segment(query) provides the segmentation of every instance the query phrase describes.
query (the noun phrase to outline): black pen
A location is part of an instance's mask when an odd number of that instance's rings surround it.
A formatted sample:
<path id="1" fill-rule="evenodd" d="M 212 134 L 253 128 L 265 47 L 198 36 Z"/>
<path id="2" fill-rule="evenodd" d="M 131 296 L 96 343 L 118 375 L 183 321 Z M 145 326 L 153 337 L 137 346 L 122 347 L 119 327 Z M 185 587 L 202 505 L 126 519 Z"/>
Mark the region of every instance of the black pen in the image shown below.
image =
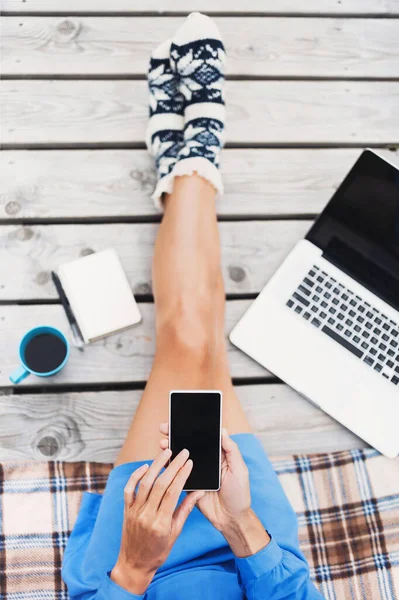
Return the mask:
<path id="1" fill-rule="evenodd" d="M 51 273 L 52 279 L 64 309 L 73 334 L 74 344 L 77 347 L 82 351 L 84 344 L 84 340 L 75 317 L 72 310 L 59 278 L 57 274 L 52 271 Z"/>

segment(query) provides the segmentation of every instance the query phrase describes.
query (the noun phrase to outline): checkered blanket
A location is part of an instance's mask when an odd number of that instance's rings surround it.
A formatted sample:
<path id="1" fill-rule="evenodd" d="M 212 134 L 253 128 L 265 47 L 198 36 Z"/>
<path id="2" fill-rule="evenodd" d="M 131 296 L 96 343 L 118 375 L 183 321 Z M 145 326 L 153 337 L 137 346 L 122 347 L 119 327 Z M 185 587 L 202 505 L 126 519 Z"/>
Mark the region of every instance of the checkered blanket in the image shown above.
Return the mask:
<path id="1" fill-rule="evenodd" d="M 312 577 L 327 600 L 399 600 L 399 459 L 394 461 L 382 457 L 374 450 L 357 451 L 290 457 L 273 461 L 274 467 L 298 516 L 301 547 L 309 561 Z M 0 600 L 69 599 L 61 577 L 61 561 L 68 537 L 77 515 L 83 491 L 102 492 L 111 466 L 106 464 L 50 462 L 46 463 L 0 464 Z"/>

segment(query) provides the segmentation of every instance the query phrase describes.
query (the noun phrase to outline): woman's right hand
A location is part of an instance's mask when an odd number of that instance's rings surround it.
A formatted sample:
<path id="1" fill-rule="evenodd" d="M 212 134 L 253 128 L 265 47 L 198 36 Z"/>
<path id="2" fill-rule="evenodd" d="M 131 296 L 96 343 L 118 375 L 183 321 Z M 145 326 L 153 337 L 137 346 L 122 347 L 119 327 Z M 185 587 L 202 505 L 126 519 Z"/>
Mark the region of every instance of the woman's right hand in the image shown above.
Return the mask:
<path id="1" fill-rule="evenodd" d="M 190 493 L 176 509 L 180 495 L 194 465 L 189 458 L 189 452 L 185 449 L 174 459 L 160 476 L 160 472 L 171 457 L 171 450 L 165 449 L 159 454 L 150 467 L 144 465 L 132 473 L 124 491 L 124 517 L 121 546 L 119 556 L 111 575 L 113 581 L 133 594 L 144 594 L 158 568 L 164 563 L 186 520 L 198 500 L 203 496 L 203 492 Z M 135 490 L 140 482 L 138 491 Z"/>
<path id="2" fill-rule="evenodd" d="M 219 491 L 207 491 L 198 502 L 198 508 L 203 514 L 225 537 L 234 553 L 238 557 L 244 557 L 254 554 L 263 548 L 270 542 L 270 538 L 264 527 L 251 508 L 251 500 L 249 476 L 248 469 L 237 444 L 229 436 L 227 431 L 223 428 L 222 439 L 221 485 Z M 160 432 L 169 437 L 169 427 L 167 422 L 160 425 Z M 160 441 L 161 448 L 168 448 L 168 438 Z"/>

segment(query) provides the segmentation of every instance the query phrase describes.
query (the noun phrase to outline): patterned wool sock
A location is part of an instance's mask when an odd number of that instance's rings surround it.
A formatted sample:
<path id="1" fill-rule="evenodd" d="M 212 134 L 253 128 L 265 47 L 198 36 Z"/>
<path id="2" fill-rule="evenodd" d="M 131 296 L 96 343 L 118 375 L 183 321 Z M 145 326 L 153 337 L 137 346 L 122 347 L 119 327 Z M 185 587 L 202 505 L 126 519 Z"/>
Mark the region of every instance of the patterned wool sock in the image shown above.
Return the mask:
<path id="1" fill-rule="evenodd" d="M 156 49 L 151 56 L 148 73 L 149 97 L 149 107 L 150 117 L 146 134 L 146 146 L 155 160 L 158 180 L 153 197 L 159 200 L 163 193 L 169 189 L 165 181 L 176 163 L 178 155 L 184 144 L 183 130 L 184 126 L 184 98 L 178 87 L 176 75 L 172 70 L 169 57 L 171 41 L 167 40 Z"/>
<path id="2" fill-rule="evenodd" d="M 149 75 L 150 97 L 150 120 L 147 136 L 147 144 L 156 161 L 158 173 L 158 182 L 152 197 L 158 207 L 162 210 L 162 194 L 172 192 L 175 177 L 196 172 L 211 183 L 219 193 L 223 193 L 222 179 L 218 168 L 220 151 L 223 145 L 225 112 L 224 99 L 224 78 L 225 52 L 218 29 L 211 19 L 199 13 L 192 13 L 185 21 L 174 37 L 172 43 L 167 42 L 155 51 L 151 60 Z M 165 58 L 166 48 L 170 49 L 170 63 Z"/>
<path id="3" fill-rule="evenodd" d="M 224 142 L 225 103 L 224 98 L 224 76 L 226 57 L 224 46 L 218 28 L 210 18 L 200 13 L 192 13 L 173 37 L 170 52 L 172 68 L 178 77 L 179 90 L 183 94 L 185 103 L 184 112 L 184 147 L 180 150 L 177 163 L 172 171 L 176 174 L 190 174 L 195 171 L 210 182 L 221 195 L 223 191 L 222 179 L 218 168 L 220 152 Z"/>

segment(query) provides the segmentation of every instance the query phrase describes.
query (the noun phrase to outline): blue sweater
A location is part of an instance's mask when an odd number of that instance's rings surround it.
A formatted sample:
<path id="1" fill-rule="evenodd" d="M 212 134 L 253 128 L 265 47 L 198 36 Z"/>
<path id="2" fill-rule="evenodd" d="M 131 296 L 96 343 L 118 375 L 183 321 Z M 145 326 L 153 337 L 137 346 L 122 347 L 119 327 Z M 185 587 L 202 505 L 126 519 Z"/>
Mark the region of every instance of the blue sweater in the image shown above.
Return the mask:
<path id="1" fill-rule="evenodd" d="M 247 558 L 235 558 L 224 538 L 203 516 L 196 507 L 190 515 L 166 562 L 157 572 L 145 595 L 134 595 L 114 583 L 109 576 L 118 556 L 123 518 L 123 489 L 132 472 L 143 463 L 128 463 L 115 468 L 111 473 L 103 496 L 96 494 L 85 494 L 78 517 L 65 554 L 63 569 L 63 577 L 67 585 L 72 600 L 221 600 L 319 600 L 323 598 L 310 580 L 308 566 L 298 546 L 296 517 L 261 446 L 255 437 L 250 434 L 241 434 L 233 437 L 238 444 L 249 469 L 252 499 L 252 507 L 272 536 L 271 542 L 256 554 Z"/>

